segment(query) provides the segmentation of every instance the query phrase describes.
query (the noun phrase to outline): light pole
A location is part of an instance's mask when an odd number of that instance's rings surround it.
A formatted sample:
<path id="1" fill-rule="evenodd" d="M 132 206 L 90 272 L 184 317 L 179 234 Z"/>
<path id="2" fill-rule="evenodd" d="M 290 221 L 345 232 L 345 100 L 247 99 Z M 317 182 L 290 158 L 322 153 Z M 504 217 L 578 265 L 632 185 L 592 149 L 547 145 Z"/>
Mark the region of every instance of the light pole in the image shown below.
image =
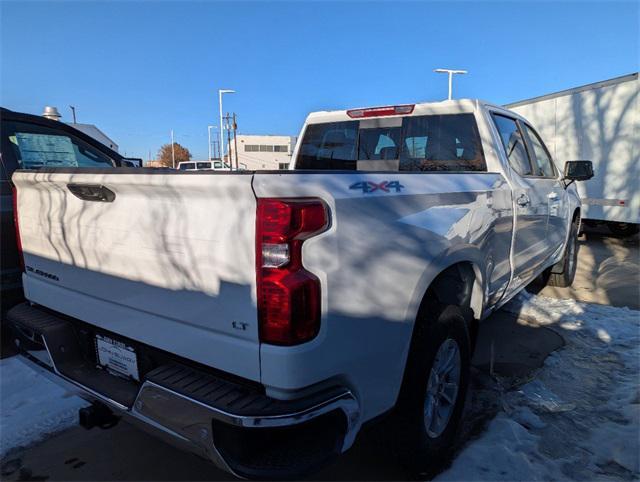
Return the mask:
<path id="1" fill-rule="evenodd" d="M 174 133 L 172 128 L 171 133 L 171 143 L 172 161 L 172 166 L 174 170 L 175 168 L 175 162 L 174 143 Z"/>
<path id="2" fill-rule="evenodd" d="M 211 161 L 212 159 L 212 148 L 211 133 L 211 129 L 215 129 L 218 127 L 216 126 L 209 125 L 208 128 L 208 151 L 209 155 L 208 160 Z"/>
<path id="3" fill-rule="evenodd" d="M 443 69 L 437 68 L 439 69 L 434 69 L 434 72 L 439 73 L 447 73 L 448 75 L 448 100 L 452 100 L 452 79 L 453 75 L 458 74 L 465 74 L 469 73 L 465 70 Z"/>
<path id="4" fill-rule="evenodd" d="M 220 140 L 220 155 L 222 160 L 224 152 L 223 121 L 223 117 L 222 98 L 223 94 L 230 93 L 235 93 L 235 90 L 227 89 L 219 89 L 219 104 L 220 126 L 219 132 Z"/>

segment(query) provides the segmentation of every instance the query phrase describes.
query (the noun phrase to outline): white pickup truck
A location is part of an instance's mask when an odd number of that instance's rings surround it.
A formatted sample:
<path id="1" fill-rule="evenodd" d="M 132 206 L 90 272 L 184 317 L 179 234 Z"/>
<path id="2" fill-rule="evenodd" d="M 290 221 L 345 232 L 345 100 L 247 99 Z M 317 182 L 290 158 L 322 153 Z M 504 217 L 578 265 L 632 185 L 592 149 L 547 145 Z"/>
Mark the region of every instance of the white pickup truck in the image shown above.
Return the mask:
<path id="1" fill-rule="evenodd" d="M 315 469 L 351 447 L 363 424 L 390 412 L 395 418 L 394 445 L 409 470 L 419 472 L 444 456 L 462 413 L 477 325 L 540 274 L 559 286 L 573 282 L 581 205 L 571 181 L 588 179 L 593 173 L 589 161 L 567 162 L 564 174 L 559 173 L 539 136 L 523 117 L 476 99 L 311 113 L 304 124 L 291 171 L 225 173 L 135 169 L 110 166 L 16 171 L 14 177 L 17 226 L 25 268 L 23 279 L 27 302 L 12 309 L 7 316 L 23 358 L 96 403 L 80 413 L 83 426 L 101 425 L 115 416 L 126 418 L 242 477 L 296 477 Z"/>

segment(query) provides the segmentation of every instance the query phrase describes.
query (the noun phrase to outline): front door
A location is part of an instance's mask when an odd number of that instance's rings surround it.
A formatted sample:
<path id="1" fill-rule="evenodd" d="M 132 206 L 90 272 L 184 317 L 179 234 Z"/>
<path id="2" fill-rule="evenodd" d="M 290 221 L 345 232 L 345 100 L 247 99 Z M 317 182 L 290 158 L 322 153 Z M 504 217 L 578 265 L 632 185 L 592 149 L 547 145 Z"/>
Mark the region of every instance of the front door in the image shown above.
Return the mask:
<path id="1" fill-rule="evenodd" d="M 567 193 L 560 176 L 544 143 L 535 130 L 529 125 L 521 123 L 527 142 L 528 150 L 532 163 L 535 175 L 535 181 L 539 186 L 540 192 L 546 196 L 548 205 L 548 218 L 546 235 L 548 255 L 551 256 L 563 247 L 568 229 L 569 215 Z"/>

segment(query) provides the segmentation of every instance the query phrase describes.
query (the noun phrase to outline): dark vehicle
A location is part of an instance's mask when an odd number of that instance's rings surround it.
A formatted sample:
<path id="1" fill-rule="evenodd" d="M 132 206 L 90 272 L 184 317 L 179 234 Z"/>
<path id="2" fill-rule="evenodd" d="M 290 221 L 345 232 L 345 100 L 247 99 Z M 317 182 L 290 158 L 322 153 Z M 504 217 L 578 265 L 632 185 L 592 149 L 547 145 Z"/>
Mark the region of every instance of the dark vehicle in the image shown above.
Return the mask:
<path id="1" fill-rule="evenodd" d="M 17 251 L 14 221 L 11 176 L 16 169 L 38 169 L 42 167 L 107 167 L 140 165 L 138 159 L 127 159 L 89 136 L 67 124 L 35 115 L 15 112 L 0 107 L 0 210 L 1 216 L 0 235 L 0 307 L 4 311 L 23 298 L 21 277 L 22 273 L 21 262 Z"/>

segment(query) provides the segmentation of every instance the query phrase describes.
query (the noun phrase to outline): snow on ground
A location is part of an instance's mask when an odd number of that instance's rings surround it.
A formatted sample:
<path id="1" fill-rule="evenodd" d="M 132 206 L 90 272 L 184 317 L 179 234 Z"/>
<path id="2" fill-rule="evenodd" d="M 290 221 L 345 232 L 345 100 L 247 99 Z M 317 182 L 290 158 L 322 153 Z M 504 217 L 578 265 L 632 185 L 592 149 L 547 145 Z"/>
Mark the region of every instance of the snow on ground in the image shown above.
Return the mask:
<path id="1" fill-rule="evenodd" d="M 558 332 L 565 339 L 566 345 L 549 356 L 533 381 L 502 394 L 502 410 L 489 424 L 485 432 L 466 446 L 458 455 L 449 469 L 438 476 L 435 480 L 640 480 L 640 312 L 622 308 L 535 296 L 523 292 L 505 307 L 509 311 L 519 314 L 519 318 L 531 326 L 546 326 Z"/>
<path id="2" fill-rule="evenodd" d="M 11 357 L 0 360 L 0 459 L 12 448 L 28 445 L 43 439 L 49 435 L 69 427 L 77 423 L 79 409 L 87 404 L 83 400 L 67 392 L 44 376 L 31 369 L 17 357 Z"/>

